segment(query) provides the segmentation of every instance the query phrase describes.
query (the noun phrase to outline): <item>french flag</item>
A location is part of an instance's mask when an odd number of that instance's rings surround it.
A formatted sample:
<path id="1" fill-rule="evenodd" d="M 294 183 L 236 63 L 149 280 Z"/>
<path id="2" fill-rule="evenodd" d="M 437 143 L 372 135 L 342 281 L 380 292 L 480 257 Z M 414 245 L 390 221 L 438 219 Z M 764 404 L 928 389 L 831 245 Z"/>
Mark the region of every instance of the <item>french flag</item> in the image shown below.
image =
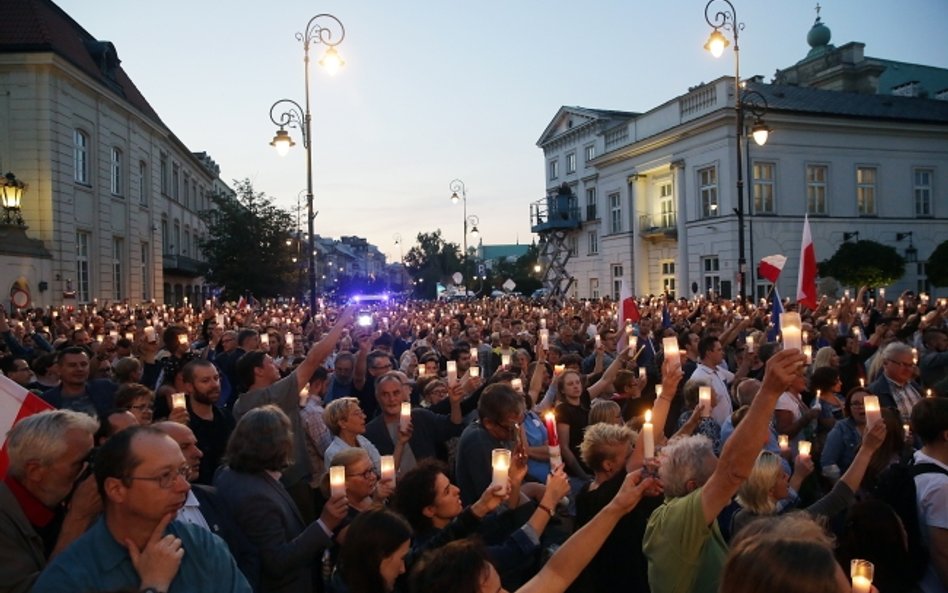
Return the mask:
<path id="1" fill-rule="evenodd" d="M 816 284 L 817 268 L 815 251 L 807 214 L 805 216 L 801 246 L 797 293 L 797 301 L 800 305 L 804 305 L 813 310 L 818 309 L 817 289 Z"/>
<path id="2" fill-rule="evenodd" d="M 42 399 L 3 375 L 0 375 L 0 434 L 3 440 L 3 445 L 0 451 L 0 477 L 5 476 L 8 465 L 8 459 L 6 445 L 6 436 L 12 427 L 21 419 L 43 411 L 53 409 L 53 407 Z"/>

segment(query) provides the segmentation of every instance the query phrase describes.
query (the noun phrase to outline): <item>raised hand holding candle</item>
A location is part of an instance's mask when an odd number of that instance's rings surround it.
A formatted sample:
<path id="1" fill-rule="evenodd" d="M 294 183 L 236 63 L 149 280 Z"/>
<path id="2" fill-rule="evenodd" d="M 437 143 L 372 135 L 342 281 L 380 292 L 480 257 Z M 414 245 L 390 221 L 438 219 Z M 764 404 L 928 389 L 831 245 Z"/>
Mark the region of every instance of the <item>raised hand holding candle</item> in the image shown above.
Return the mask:
<path id="1" fill-rule="evenodd" d="M 812 347 L 809 343 L 802 346 L 802 351 L 806 358 L 807 364 L 810 364 L 812 361 Z"/>
<path id="2" fill-rule="evenodd" d="M 547 327 L 546 320 L 545 318 L 541 318 L 539 328 L 542 329 L 546 329 Z"/>
<path id="3" fill-rule="evenodd" d="M 286 332 L 285 335 L 285 342 L 286 346 L 292 350 L 294 347 L 294 334 L 291 332 Z"/>
<path id="4" fill-rule="evenodd" d="M 186 408 L 186 393 L 172 393 L 172 408 Z"/>
<path id="5" fill-rule="evenodd" d="M 779 434 L 778 437 L 778 445 L 781 451 L 784 452 L 789 450 L 789 436 L 785 434 Z"/>
<path id="6" fill-rule="evenodd" d="M 450 360 L 446 362 L 446 371 L 447 379 L 449 386 L 453 386 L 457 381 L 457 365 L 456 361 Z"/>
<path id="7" fill-rule="evenodd" d="M 400 411 L 399 426 L 400 431 L 406 431 L 411 421 L 411 404 L 408 402 L 402 402 Z"/>
<path id="8" fill-rule="evenodd" d="M 469 370 L 469 376 L 472 378 L 476 378 L 480 376 L 480 368 L 477 366 L 472 366 Z"/>
<path id="9" fill-rule="evenodd" d="M 501 357 L 501 363 L 502 367 L 506 368 L 510 366 L 511 362 L 511 355 L 509 354 L 502 354 Z"/>
<path id="10" fill-rule="evenodd" d="M 261 346 L 268 349 L 270 344 L 269 339 L 269 334 L 265 333 L 261 333 L 259 337 Z"/>
<path id="11" fill-rule="evenodd" d="M 630 357 L 634 357 L 637 350 L 638 342 L 638 337 L 634 335 L 630 334 L 628 335 L 629 351 Z"/>
<path id="12" fill-rule="evenodd" d="M 746 346 L 748 354 L 749 353 L 753 353 L 754 351 L 754 337 L 752 336 L 747 336 L 745 339 Z"/>
<path id="13" fill-rule="evenodd" d="M 518 378 L 513 378 L 511 381 L 511 387 L 519 393 L 523 393 L 523 388 L 522 379 Z"/>
<path id="14" fill-rule="evenodd" d="M 645 421 L 643 425 L 642 432 L 644 447 L 644 456 L 646 459 L 653 458 L 655 454 L 654 437 L 654 427 L 651 421 L 652 419 L 652 411 L 648 410 L 645 414 Z"/>
<path id="15" fill-rule="evenodd" d="M 595 338 L 595 348 L 597 349 L 601 347 L 601 337 L 600 335 L 596 335 Z"/>
<path id="16" fill-rule="evenodd" d="M 559 445 L 556 424 L 555 414 L 551 411 L 545 414 L 544 417 L 548 435 L 548 447 L 550 459 L 549 460 L 551 471 L 562 464 L 561 450 Z"/>
<path id="17" fill-rule="evenodd" d="M 881 412 L 879 398 L 874 395 L 866 395 L 864 398 L 864 407 L 866 419 L 866 429 L 871 428 L 876 422 L 881 420 Z"/>
<path id="18" fill-rule="evenodd" d="M 565 370 L 565 364 L 557 364 L 555 365 L 554 366 L 554 375 L 557 376 L 561 375 Z"/>
<path id="19" fill-rule="evenodd" d="M 711 416 L 711 386 L 699 386 L 699 402 L 703 407 L 701 413 L 701 417 L 706 418 Z"/>
<path id="20" fill-rule="evenodd" d="M 331 497 L 345 495 L 346 487 L 346 475 L 345 466 L 332 466 L 329 471 L 330 481 Z"/>
<path id="21" fill-rule="evenodd" d="M 640 380 L 646 378 L 646 368 L 644 367 L 638 367 L 638 375 Z"/>
<path id="22" fill-rule="evenodd" d="M 545 329 L 541 329 L 539 332 L 541 347 L 544 350 L 549 350 L 549 330 Z"/>
<path id="23" fill-rule="evenodd" d="M 852 589 L 853 593 L 870 593 L 872 581 L 874 576 L 874 567 L 873 563 L 867 560 L 857 559 L 851 559 L 851 569 Z"/>
<path id="24" fill-rule="evenodd" d="M 801 349 L 802 344 L 801 321 L 800 313 L 795 312 L 785 312 L 780 315 L 781 332 L 785 349 Z"/>
<path id="25" fill-rule="evenodd" d="M 395 484 L 395 470 L 394 455 L 383 455 L 380 458 L 381 480 L 391 479 L 393 487 Z"/>
<path id="26" fill-rule="evenodd" d="M 663 351 L 665 360 L 673 360 L 676 367 L 681 365 L 680 356 L 680 351 L 677 337 L 663 337 Z"/>
<path id="27" fill-rule="evenodd" d="M 798 453 L 800 456 L 809 457 L 811 452 L 812 444 L 810 441 L 802 440 L 798 442 Z"/>
<path id="28" fill-rule="evenodd" d="M 506 486 L 508 482 L 508 475 L 511 457 L 511 451 L 507 449 L 492 449 L 492 478 L 491 487 Z"/>

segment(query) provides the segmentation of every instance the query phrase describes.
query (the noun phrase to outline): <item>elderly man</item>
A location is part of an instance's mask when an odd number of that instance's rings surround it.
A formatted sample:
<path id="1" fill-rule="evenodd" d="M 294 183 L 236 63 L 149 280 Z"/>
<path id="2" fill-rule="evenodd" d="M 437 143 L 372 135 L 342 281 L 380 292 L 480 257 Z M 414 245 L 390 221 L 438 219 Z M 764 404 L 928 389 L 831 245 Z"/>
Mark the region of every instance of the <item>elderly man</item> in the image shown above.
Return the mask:
<path id="1" fill-rule="evenodd" d="M 451 413 L 449 417 L 437 414 L 423 408 L 414 408 L 411 412 L 411 436 L 407 446 L 403 447 L 400 460 L 395 460 L 401 474 L 413 468 L 417 461 L 437 456 L 439 447 L 449 439 L 460 435 L 464 427 L 460 402 L 464 392 L 459 384 L 449 392 Z M 379 378 L 376 383 L 376 394 L 381 414 L 366 425 L 365 435 L 376 447 L 381 455 L 394 454 L 399 437 L 400 412 L 402 403 L 408 401 L 406 391 L 407 381 L 397 372 L 390 372 Z"/>
<path id="2" fill-rule="evenodd" d="M 178 444 L 157 428 L 149 427 L 131 427 L 115 435 L 100 449 L 96 457 L 95 476 L 99 492 L 105 502 L 104 516 L 49 565 L 36 581 L 33 592 L 134 590 L 179 593 L 198 591 L 251 592 L 251 587 L 238 569 L 225 544 L 206 530 L 173 519 L 186 500 L 189 487 L 187 480 L 189 468 Z"/>
<path id="3" fill-rule="evenodd" d="M 769 423 L 777 400 L 795 378 L 803 373 L 806 358 L 797 350 L 786 350 L 774 355 L 768 362 L 763 382 L 746 415 L 723 448 L 720 460 L 715 457 L 710 440 L 701 435 L 677 439 L 662 449 L 660 475 L 667 500 L 650 516 L 643 541 L 643 550 L 648 560 L 649 582 L 654 593 L 716 593 L 727 552 L 727 548 L 716 521 L 717 516 L 729 503 L 743 481 L 748 477 L 763 443 L 767 440 Z"/>
<path id="4" fill-rule="evenodd" d="M 90 477 L 78 486 L 68 508 L 62 503 L 69 495 L 77 478 L 86 466 L 85 461 L 93 447 L 93 436 L 98 427 L 97 421 L 85 414 L 64 410 L 41 412 L 23 419 L 14 426 L 7 438 L 8 472 L 0 486 L 0 585 L 6 592 L 17 593 L 28 591 L 47 561 L 61 552 L 85 531 L 99 513 L 101 502 L 95 490 L 95 480 Z"/>
<path id="5" fill-rule="evenodd" d="M 353 380 L 356 358 L 354 354 L 348 351 L 344 351 L 337 354 L 333 363 L 333 371 L 332 376 L 328 383 L 326 395 L 323 399 L 323 403 L 327 404 L 333 400 L 342 397 L 353 396 L 355 389 Z"/>
<path id="6" fill-rule="evenodd" d="M 55 408 L 66 409 L 83 412 L 93 416 L 105 416 L 113 409 L 117 385 L 106 379 L 90 379 L 90 358 L 84 348 L 72 346 L 59 351 L 56 356 L 57 371 L 61 380 L 60 385 L 43 393 L 41 397 Z"/>
<path id="7" fill-rule="evenodd" d="M 367 344 L 371 344 L 371 337 L 363 337 L 359 340 L 360 350 L 356 363 L 354 372 L 352 396 L 357 397 L 360 405 L 368 418 L 374 418 L 379 410 L 375 395 L 375 381 L 380 377 L 393 369 L 393 363 L 388 353 L 382 350 L 372 350 L 367 353 Z"/>
<path id="8" fill-rule="evenodd" d="M 883 373 L 868 386 L 868 390 L 879 397 L 880 406 L 893 409 L 899 413 L 903 423 L 910 422 L 912 407 L 922 399 L 918 388 L 914 381 L 916 373 L 915 355 L 912 348 L 906 344 L 898 342 L 893 342 L 885 347 L 881 354 L 883 358 Z"/>

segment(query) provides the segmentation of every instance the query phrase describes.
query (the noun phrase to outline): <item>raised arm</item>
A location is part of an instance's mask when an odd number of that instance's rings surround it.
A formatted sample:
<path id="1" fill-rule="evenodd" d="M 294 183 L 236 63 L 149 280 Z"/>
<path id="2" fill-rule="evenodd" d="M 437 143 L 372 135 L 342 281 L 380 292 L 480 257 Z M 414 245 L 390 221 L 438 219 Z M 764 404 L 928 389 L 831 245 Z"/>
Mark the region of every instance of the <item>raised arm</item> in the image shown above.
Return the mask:
<path id="1" fill-rule="evenodd" d="M 622 368 L 623 362 L 627 355 L 630 348 L 626 347 L 617 353 L 616 357 L 606 370 L 598 381 L 590 387 L 588 391 L 591 399 L 607 396 L 615 389 L 613 385 L 618 371 Z"/>
<path id="2" fill-rule="evenodd" d="M 294 371 L 300 391 L 307 384 L 315 371 L 333 351 L 344 330 L 354 317 L 355 308 L 349 306 L 340 314 L 331 330 L 323 339 L 311 347 L 305 358 Z"/>

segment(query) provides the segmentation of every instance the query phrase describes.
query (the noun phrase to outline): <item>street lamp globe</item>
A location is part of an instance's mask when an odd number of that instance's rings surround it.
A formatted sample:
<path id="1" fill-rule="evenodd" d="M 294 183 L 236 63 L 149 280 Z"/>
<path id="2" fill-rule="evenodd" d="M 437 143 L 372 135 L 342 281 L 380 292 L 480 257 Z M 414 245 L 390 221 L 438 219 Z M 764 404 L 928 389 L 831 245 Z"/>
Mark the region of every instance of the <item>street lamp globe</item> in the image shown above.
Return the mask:
<path id="1" fill-rule="evenodd" d="M 296 144 L 292 139 L 287 131 L 283 129 L 279 129 L 270 143 L 276 150 L 279 156 L 286 156 L 288 153 L 290 148 Z"/>
<path id="2" fill-rule="evenodd" d="M 460 201 L 460 197 L 458 196 L 457 192 L 453 192 L 450 199 L 451 199 L 452 203 L 452 204 L 456 204 Z"/>
<path id="3" fill-rule="evenodd" d="M 334 46 L 330 46 L 327 50 L 322 58 L 319 62 L 320 65 L 324 67 L 331 76 L 336 74 L 340 68 L 344 66 L 345 62 L 337 52 Z"/>
<path id="4" fill-rule="evenodd" d="M 751 134 L 755 142 L 758 146 L 762 146 L 766 144 L 771 130 L 763 121 L 758 119 L 752 127 Z"/>
<path id="5" fill-rule="evenodd" d="M 715 29 L 710 36 L 704 47 L 707 50 L 716 58 L 720 57 L 723 53 L 723 52 L 730 44 L 727 39 L 719 30 Z"/>

